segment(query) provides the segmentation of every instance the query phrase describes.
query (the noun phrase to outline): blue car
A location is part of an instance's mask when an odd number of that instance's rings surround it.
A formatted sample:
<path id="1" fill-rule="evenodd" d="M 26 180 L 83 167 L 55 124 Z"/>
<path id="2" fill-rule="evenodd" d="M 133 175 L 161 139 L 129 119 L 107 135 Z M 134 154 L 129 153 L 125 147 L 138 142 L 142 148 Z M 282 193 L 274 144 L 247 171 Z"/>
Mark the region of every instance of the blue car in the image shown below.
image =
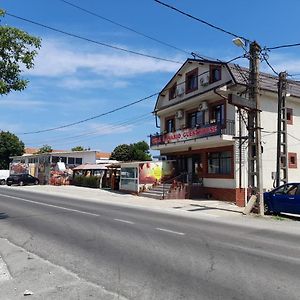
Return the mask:
<path id="1" fill-rule="evenodd" d="M 288 183 L 283 185 L 276 188 L 269 192 L 265 192 L 264 195 L 265 213 L 283 213 L 300 214 L 300 183 Z"/>

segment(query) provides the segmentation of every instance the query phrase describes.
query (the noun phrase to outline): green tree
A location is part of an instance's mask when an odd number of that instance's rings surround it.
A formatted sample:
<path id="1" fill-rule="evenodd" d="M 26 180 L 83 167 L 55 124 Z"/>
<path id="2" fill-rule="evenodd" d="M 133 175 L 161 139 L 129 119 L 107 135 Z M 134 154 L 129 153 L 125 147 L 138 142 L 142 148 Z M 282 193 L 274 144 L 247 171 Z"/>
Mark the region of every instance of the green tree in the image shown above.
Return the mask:
<path id="1" fill-rule="evenodd" d="M 73 151 L 84 151 L 85 150 L 83 146 L 77 146 L 75 147 L 74 147 L 70 150 Z"/>
<path id="2" fill-rule="evenodd" d="M 24 67 L 30 70 L 34 65 L 34 59 L 38 52 L 34 49 L 39 49 L 41 45 L 41 38 L 34 37 L 23 31 L 13 27 L 7 26 L 0 26 L 0 95 L 5 95 L 13 91 L 20 91 L 26 88 L 28 81 L 21 77 Z M 0 17 L 3 17 L 6 13 L 0 8 Z"/>
<path id="3" fill-rule="evenodd" d="M 48 153 L 52 152 L 53 150 L 51 146 L 49 145 L 43 145 L 37 152 L 37 154 Z"/>
<path id="4" fill-rule="evenodd" d="M 128 145 L 129 144 L 122 144 L 116 147 L 113 151 L 111 155 L 110 159 L 113 159 L 121 161 L 146 161 L 151 160 L 151 156 L 149 152 L 149 146 L 145 141 L 141 141 L 136 143 Z"/>
<path id="5" fill-rule="evenodd" d="M 131 145 L 132 149 L 132 158 L 133 160 L 142 161 L 147 161 L 152 159 L 149 150 L 149 146 L 145 141 L 141 141 Z"/>
<path id="6" fill-rule="evenodd" d="M 130 145 L 126 144 L 121 144 L 116 147 L 111 154 L 110 159 L 112 159 L 120 161 L 131 161 L 132 159 L 132 148 Z"/>
<path id="7" fill-rule="evenodd" d="M 9 168 L 9 164 L 11 161 L 10 157 L 13 156 L 18 156 L 23 155 L 24 151 L 24 144 L 22 141 L 21 142 L 17 136 L 7 131 L 8 132 L 1 131 L 0 134 L 0 169 L 7 169 Z"/>

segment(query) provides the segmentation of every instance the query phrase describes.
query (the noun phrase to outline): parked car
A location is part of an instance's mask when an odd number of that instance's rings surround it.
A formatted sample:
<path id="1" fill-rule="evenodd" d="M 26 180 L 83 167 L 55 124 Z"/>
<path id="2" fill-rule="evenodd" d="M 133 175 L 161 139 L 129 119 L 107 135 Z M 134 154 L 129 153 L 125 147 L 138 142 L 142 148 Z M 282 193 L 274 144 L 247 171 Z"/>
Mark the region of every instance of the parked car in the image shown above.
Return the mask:
<path id="1" fill-rule="evenodd" d="M 28 184 L 39 184 L 39 179 L 35 177 L 30 175 L 31 174 L 14 174 L 16 175 L 11 175 L 7 178 L 6 182 L 8 186 L 12 186 L 10 185 L 15 184 L 22 186 Z"/>
<path id="2" fill-rule="evenodd" d="M 0 170 L 0 185 L 2 185 L 6 184 L 6 181 L 9 176 L 9 172 L 11 171 L 8 170 Z"/>
<path id="3" fill-rule="evenodd" d="M 265 212 L 280 213 L 285 213 L 300 214 L 300 183 L 288 183 L 283 185 L 276 188 L 269 192 L 265 192 L 264 194 Z"/>

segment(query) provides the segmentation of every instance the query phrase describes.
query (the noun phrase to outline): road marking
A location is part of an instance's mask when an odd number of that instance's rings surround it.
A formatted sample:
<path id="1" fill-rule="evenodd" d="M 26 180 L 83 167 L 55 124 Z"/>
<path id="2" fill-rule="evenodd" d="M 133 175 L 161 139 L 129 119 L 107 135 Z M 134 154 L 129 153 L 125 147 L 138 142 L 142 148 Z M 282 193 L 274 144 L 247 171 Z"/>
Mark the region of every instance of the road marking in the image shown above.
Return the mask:
<path id="1" fill-rule="evenodd" d="M 30 203 L 46 206 L 60 209 L 68 211 L 75 212 L 88 215 L 95 216 L 99 217 L 100 215 L 92 213 L 82 211 L 74 209 L 72 209 L 55 205 L 39 202 L 22 198 L 13 196 L 6 195 L 4 194 L 0 194 L 0 196 L 2 196 L 19 200 Z"/>
<path id="2" fill-rule="evenodd" d="M 127 220 L 119 219 L 113 219 L 116 221 L 125 223 L 130 224 L 135 224 L 135 223 Z"/>
<path id="3" fill-rule="evenodd" d="M 185 235 L 185 233 L 173 231 L 168 229 L 160 228 L 156 228 L 156 230 L 162 231 L 175 234 L 180 235 Z"/>

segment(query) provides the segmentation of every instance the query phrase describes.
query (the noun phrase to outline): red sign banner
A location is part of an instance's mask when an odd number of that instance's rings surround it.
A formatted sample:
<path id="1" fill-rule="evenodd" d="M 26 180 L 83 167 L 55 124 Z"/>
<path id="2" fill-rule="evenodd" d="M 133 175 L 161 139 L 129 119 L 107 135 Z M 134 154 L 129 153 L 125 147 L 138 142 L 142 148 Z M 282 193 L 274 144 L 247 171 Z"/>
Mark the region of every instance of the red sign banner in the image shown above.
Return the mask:
<path id="1" fill-rule="evenodd" d="M 179 130 L 175 132 L 169 133 L 162 135 L 155 135 L 151 136 L 151 145 L 157 145 L 161 144 L 178 142 L 193 139 L 211 136 L 216 135 L 220 133 L 220 127 L 216 124 L 212 125 L 211 125 L 199 128 L 189 129 Z"/>

